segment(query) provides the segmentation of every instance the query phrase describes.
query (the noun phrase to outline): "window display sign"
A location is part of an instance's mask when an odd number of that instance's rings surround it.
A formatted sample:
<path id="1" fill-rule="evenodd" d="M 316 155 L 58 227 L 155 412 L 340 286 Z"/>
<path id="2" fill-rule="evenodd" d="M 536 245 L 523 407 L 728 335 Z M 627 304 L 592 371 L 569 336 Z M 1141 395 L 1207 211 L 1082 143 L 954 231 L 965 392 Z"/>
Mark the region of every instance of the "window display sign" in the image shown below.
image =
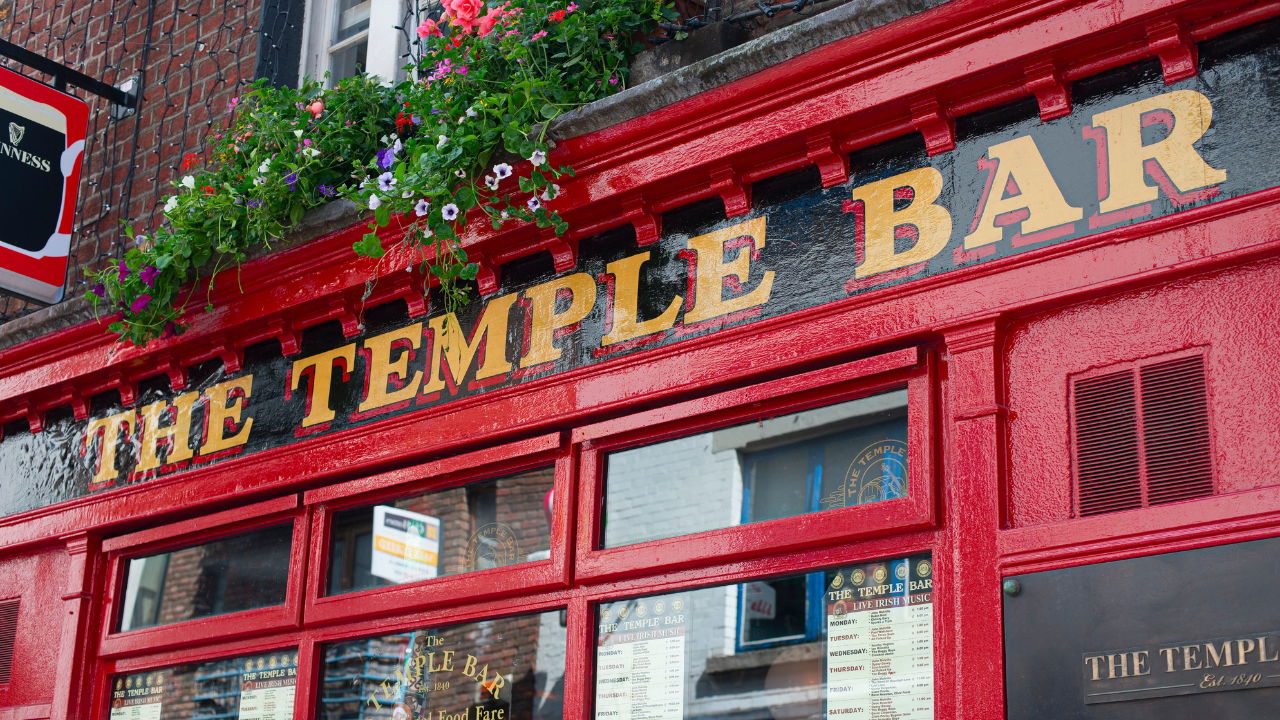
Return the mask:
<path id="1" fill-rule="evenodd" d="M 290 720 L 293 716 L 295 689 L 297 682 L 297 671 L 296 664 L 284 667 L 271 667 L 244 671 L 241 676 L 241 687 L 238 720 Z"/>
<path id="2" fill-rule="evenodd" d="M 163 695 L 165 687 L 165 672 L 153 672 L 116 678 L 113 694 L 109 720 L 160 720 L 163 707 Z"/>
<path id="3" fill-rule="evenodd" d="M 440 520 L 434 517 L 386 506 L 375 506 L 374 512 L 371 574 L 395 583 L 405 583 L 437 577 L 438 573 L 440 542 Z"/>
<path id="4" fill-rule="evenodd" d="M 1280 538 L 1265 539 L 1026 574 L 1010 578 L 1004 601 L 1005 666 L 1008 720 L 1202 720 L 1206 718 L 1272 718 L 1280 704 L 1280 624 L 1275 601 L 1280 588 L 1275 571 Z"/>
<path id="5" fill-rule="evenodd" d="M 599 720 L 681 720 L 685 715 L 685 696 L 687 607 L 685 598 L 665 596 L 618 602 L 602 610 L 598 638 L 595 717 Z"/>
<path id="6" fill-rule="evenodd" d="M 929 554 L 839 569 L 829 582 L 826 594 L 827 638 L 826 658 L 827 716 L 828 720 L 930 720 L 934 717 L 932 568 Z"/>
<path id="7" fill-rule="evenodd" d="M 63 298 L 88 116 L 87 104 L 78 99 L 0 67 L 0 288 L 40 302 L 55 303 Z"/>

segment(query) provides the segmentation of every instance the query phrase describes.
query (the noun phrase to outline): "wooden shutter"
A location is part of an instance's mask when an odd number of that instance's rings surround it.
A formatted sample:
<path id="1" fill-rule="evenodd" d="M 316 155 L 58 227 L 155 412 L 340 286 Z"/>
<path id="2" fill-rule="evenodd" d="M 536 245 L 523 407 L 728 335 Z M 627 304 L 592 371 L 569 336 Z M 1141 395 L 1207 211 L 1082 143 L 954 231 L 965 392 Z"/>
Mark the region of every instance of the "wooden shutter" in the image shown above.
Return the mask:
<path id="1" fill-rule="evenodd" d="M 16 632 L 19 601 L 15 599 L 13 600 L 0 601 L 0 686 L 10 682 Z"/>

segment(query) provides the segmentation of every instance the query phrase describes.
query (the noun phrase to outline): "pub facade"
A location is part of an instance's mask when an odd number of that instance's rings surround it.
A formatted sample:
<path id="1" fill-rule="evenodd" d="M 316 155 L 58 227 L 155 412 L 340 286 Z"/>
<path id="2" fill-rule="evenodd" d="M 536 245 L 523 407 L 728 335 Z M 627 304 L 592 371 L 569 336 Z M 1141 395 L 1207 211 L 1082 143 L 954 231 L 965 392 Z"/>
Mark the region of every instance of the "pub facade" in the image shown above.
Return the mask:
<path id="1" fill-rule="evenodd" d="M 87 719 L 784 720 L 1267 718 L 1280 709 L 1280 623 L 1274 610 L 1280 530 L 1280 168 L 1280 3 L 1235 1 L 951 2 L 808 48 L 832 17 L 820 13 L 787 29 L 798 50 L 779 60 L 769 36 L 604 102 L 563 125 L 553 159 L 576 167 L 558 208 L 571 227 L 563 237 L 524 226 L 472 233 L 463 242 L 480 264 L 470 304 L 446 306 L 394 252 L 377 262 L 350 253 L 366 224 L 342 213 L 319 237 L 246 263 L 183 334 L 138 347 L 116 344 L 97 321 L 56 328 L 0 352 L 0 720 Z M 654 102 L 652 88 L 710 83 L 695 94 Z M 723 63 L 761 64 L 723 81 Z M 853 3 L 843 11 L 873 13 L 881 3 Z"/>

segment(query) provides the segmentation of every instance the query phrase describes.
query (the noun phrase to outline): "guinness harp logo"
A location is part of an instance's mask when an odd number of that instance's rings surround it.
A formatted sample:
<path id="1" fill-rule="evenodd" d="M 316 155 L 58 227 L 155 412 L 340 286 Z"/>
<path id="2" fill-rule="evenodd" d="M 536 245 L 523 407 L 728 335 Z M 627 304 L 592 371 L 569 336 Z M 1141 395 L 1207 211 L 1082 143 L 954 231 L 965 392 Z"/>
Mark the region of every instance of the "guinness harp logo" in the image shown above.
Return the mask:
<path id="1" fill-rule="evenodd" d="M 20 143 L 25 134 L 25 127 L 14 122 L 10 122 L 8 127 L 9 131 L 9 137 L 11 145 L 16 145 Z"/>

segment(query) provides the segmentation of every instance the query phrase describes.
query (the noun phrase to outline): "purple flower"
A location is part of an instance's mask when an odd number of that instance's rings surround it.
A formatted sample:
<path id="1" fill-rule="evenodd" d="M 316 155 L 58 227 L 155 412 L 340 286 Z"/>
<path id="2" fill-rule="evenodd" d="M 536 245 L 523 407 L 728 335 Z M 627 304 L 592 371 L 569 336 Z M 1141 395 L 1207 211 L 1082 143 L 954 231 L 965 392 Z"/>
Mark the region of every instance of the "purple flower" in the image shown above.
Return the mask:
<path id="1" fill-rule="evenodd" d="M 331 197 L 337 194 L 335 187 L 331 185 L 319 185 L 317 189 L 322 196 L 327 197 Z"/>
<path id="2" fill-rule="evenodd" d="M 395 148 L 385 148 L 376 152 L 376 162 L 379 167 L 385 170 L 389 169 L 395 160 L 396 152 Z"/>
<path id="3" fill-rule="evenodd" d="M 386 172 L 378 177 L 378 181 L 379 189 L 384 192 L 391 192 L 398 181 L 391 172 Z"/>
<path id="4" fill-rule="evenodd" d="M 262 201 L 258 199 L 249 199 L 246 204 L 248 208 L 257 208 L 262 206 Z"/>
<path id="5" fill-rule="evenodd" d="M 535 212 L 541 208 L 541 202 L 538 197 L 534 196 L 535 197 L 530 197 L 526 204 L 530 212 Z"/>
<path id="6" fill-rule="evenodd" d="M 296 170 L 284 177 L 284 181 L 289 187 L 290 191 L 295 191 L 298 180 L 298 174 Z"/>
<path id="7" fill-rule="evenodd" d="M 429 212 L 429 202 L 424 198 L 419 200 L 414 209 L 415 215 L 418 217 L 423 217 Z"/>
<path id="8" fill-rule="evenodd" d="M 441 210 L 442 218 L 446 221 L 453 221 L 459 216 L 459 209 L 455 203 L 447 203 Z"/>
<path id="9" fill-rule="evenodd" d="M 105 298 L 105 287 L 102 283 L 98 283 L 90 290 L 93 294 L 101 298 Z"/>
<path id="10" fill-rule="evenodd" d="M 144 284 L 149 287 L 153 287 L 156 279 L 160 273 L 160 270 L 154 266 L 148 266 L 139 271 L 139 277 Z"/>
<path id="11" fill-rule="evenodd" d="M 512 175 L 512 166 L 507 163 L 500 163 L 493 166 L 493 171 L 496 179 L 500 181 Z"/>
<path id="12" fill-rule="evenodd" d="M 123 283 L 129 276 L 130 272 L 124 260 L 120 260 L 118 268 L 118 280 Z"/>
<path id="13" fill-rule="evenodd" d="M 152 298 L 149 294 L 142 294 L 135 299 L 129 308 L 131 312 L 138 313 L 145 309 L 149 304 Z"/>

